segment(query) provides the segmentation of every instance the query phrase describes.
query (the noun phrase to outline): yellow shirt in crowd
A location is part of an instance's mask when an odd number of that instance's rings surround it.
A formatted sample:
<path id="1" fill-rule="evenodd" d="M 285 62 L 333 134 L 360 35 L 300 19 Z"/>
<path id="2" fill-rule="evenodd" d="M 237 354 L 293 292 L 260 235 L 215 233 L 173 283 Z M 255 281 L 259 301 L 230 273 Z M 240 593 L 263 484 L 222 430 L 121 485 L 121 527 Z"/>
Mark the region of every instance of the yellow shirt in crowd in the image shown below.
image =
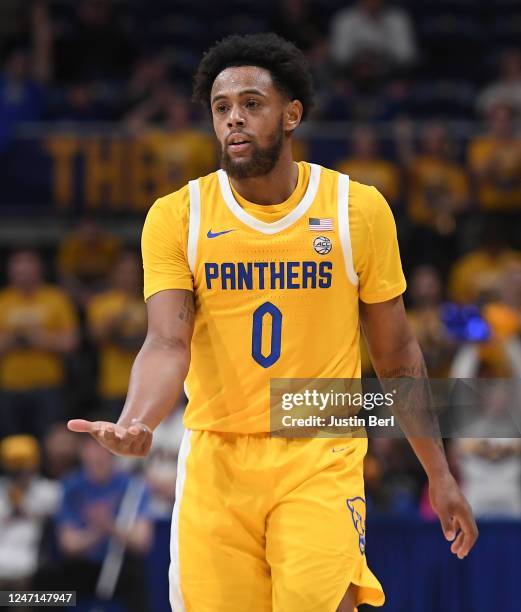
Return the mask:
<path id="1" fill-rule="evenodd" d="M 507 143 L 499 141 L 491 137 L 480 137 L 471 142 L 469 146 L 469 164 L 472 171 L 478 173 L 487 165 L 492 164 L 491 175 L 486 178 L 478 179 L 477 194 L 481 207 L 486 210 L 499 211 L 521 211 L 521 139 L 513 140 Z"/>
<path id="2" fill-rule="evenodd" d="M 111 235 L 101 235 L 94 244 L 85 241 L 80 235 L 74 233 L 65 238 L 59 249 L 58 256 L 58 267 L 61 274 L 74 276 L 85 282 L 93 281 L 102 279 L 109 274 L 121 248 L 119 240 Z"/>
<path id="3" fill-rule="evenodd" d="M 410 171 L 410 185 L 408 201 L 408 209 L 410 217 L 415 223 L 432 227 L 437 227 L 437 221 L 442 213 L 455 214 L 463 209 L 469 197 L 469 190 L 465 172 L 456 164 L 449 161 L 441 160 L 428 156 L 422 156 L 413 161 Z M 450 199 L 450 206 L 444 210 L 440 205 Z"/>
<path id="4" fill-rule="evenodd" d="M 216 151 L 215 140 L 209 134 L 195 130 L 186 130 L 170 132 L 153 130 L 140 137 L 139 141 L 141 145 L 151 152 L 153 156 L 152 163 L 158 163 L 158 172 L 157 176 L 160 190 L 164 191 L 181 188 L 191 177 L 205 174 L 213 169 L 216 163 Z"/>
<path id="5" fill-rule="evenodd" d="M 118 328 L 121 338 L 120 342 L 108 341 L 102 344 L 100 348 L 99 363 L 98 390 L 101 397 L 105 399 L 117 399 L 126 397 L 131 368 L 145 336 L 147 327 L 147 319 L 146 308 L 140 296 L 133 299 L 127 294 L 120 291 L 114 290 L 99 295 L 93 298 L 87 309 L 87 316 L 90 329 L 94 330 L 98 327 L 103 327 L 116 318 L 118 322 Z"/>
<path id="6" fill-rule="evenodd" d="M 500 281 L 510 265 L 521 262 L 521 252 L 510 249 L 506 249 L 494 256 L 483 250 L 477 250 L 469 253 L 456 262 L 451 271 L 449 278 L 449 294 L 451 299 L 460 303 L 475 303 L 483 296 L 489 297 L 494 296 L 498 289 Z"/>
<path id="7" fill-rule="evenodd" d="M 31 295 L 26 295 L 14 288 L 6 288 L 0 292 L 0 327 L 2 331 L 22 336 L 38 330 L 64 332 L 75 331 L 77 327 L 77 317 L 73 306 L 67 295 L 59 289 L 44 284 Z M 54 352 L 30 347 L 10 349 L 0 359 L 0 385 L 4 390 L 21 391 L 59 386 L 64 382 L 64 369 L 62 358 Z"/>

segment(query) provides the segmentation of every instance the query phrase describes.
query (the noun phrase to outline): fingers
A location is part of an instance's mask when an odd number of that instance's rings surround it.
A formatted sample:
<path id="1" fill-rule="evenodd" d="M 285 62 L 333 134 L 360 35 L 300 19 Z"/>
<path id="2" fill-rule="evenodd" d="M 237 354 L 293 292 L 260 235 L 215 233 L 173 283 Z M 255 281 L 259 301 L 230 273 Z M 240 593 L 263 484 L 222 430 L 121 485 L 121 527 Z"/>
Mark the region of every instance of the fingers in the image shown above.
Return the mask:
<path id="1" fill-rule="evenodd" d="M 139 422 L 134 419 L 130 427 L 126 428 L 114 423 L 102 421 L 97 421 L 93 422 L 81 419 L 75 419 L 68 422 L 68 428 L 72 431 L 82 433 L 88 433 L 104 447 L 115 454 L 120 455 L 145 456 L 150 448 L 152 440 L 152 432 L 148 426 Z"/>
<path id="2" fill-rule="evenodd" d="M 134 453 L 140 456 L 145 456 L 148 452 L 151 446 L 153 433 L 151 429 L 145 424 L 133 419 L 131 426 L 128 429 L 128 433 L 132 441 L 131 447 Z"/>
<path id="3" fill-rule="evenodd" d="M 82 419 L 73 419 L 68 421 L 67 426 L 70 431 L 81 433 L 93 433 L 95 424 L 96 423 Z"/>
<path id="4" fill-rule="evenodd" d="M 459 531 L 459 532 L 452 544 L 450 548 L 452 553 L 457 555 L 461 559 L 463 558 L 462 553 L 464 543 L 465 539 L 465 535 L 463 531 Z"/>
<path id="5" fill-rule="evenodd" d="M 115 454 L 127 456 L 145 456 L 150 447 L 152 439 L 152 431 L 145 425 L 138 422 L 133 422 L 131 426 L 127 428 L 122 427 L 116 424 L 108 423 L 102 423 L 99 431 L 94 434 L 97 439 L 107 448 Z"/>
<path id="6" fill-rule="evenodd" d="M 455 523 L 460 530 L 456 539 L 451 546 L 451 551 L 458 556 L 459 560 L 467 556 L 477 539 L 478 535 L 478 531 L 470 506 L 466 505 L 455 512 Z"/>

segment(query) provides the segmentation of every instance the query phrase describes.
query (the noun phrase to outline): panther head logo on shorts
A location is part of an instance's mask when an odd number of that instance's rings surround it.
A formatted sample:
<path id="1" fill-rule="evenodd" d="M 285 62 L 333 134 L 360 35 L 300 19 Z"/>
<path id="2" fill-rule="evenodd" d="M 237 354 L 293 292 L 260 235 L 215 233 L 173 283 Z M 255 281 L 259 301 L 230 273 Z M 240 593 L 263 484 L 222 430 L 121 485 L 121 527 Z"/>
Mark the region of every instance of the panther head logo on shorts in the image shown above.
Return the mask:
<path id="1" fill-rule="evenodd" d="M 366 531 L 365 526 L 365 500 L 360 497 L 356 497 L 345 500 L 351 513 L 353 524 L 358 534 L 360 551 L 363 555 L 365 552 L 366 541 L 365 534 Z"/>

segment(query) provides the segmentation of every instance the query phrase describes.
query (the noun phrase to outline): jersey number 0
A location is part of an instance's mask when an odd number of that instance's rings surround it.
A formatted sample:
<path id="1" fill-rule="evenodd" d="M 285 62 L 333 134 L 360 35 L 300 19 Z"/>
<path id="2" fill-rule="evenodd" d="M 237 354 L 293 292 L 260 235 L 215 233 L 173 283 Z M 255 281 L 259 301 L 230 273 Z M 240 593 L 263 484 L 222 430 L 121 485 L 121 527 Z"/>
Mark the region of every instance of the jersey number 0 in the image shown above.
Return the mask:
<path id="1" fill-rule="evenodd" d="M 280 357 L 281 349 L 282 313 L 275 305 L 270 302 L 265 302 L 254 311 L 253 315 L 252 338 L 252 357 L 262 367 L 267 368 L 274 364 Z M 262 333 L 265 317 L 271 317 L 271 336 L 270 351 L 268 355 L 262 354 Z"/>

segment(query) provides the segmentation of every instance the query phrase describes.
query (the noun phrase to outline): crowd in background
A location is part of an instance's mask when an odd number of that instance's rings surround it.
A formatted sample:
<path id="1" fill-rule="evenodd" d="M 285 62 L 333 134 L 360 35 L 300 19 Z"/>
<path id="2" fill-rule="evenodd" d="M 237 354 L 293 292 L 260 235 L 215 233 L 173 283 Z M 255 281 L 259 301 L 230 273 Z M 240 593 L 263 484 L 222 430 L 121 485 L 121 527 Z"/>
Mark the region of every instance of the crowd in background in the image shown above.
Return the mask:
<path id="1" fill-rule="evenodd" d="M 203 23 L 197 3 L 84 0 L 76 2 L 3 0 L 0 7 L 0 159 L 7 154 L 18 129 L 30 121 L 52 126 L 59 122 L 117 122 L 118 129 L 146 141 L 173 166 L 172 190 L 218 164 L 215 145 L 203 124 L 205 110 L 192 107 L 188 90 L 202 50 L 227 33 L 275 30 L 305 50 L 317 87 L 313 121 L 348 121 L 351 129 L 333 143 L 304 133 L 295 144 L 296 157 L 336 167 L 358 181 L 376 186 L 390 202 L 397 221 L 403 262 L 408 280 L 407 308 L 432 377 L 450 377 L 463 348 L 473 346 L 473 360 L 462 375 L 504 378 L 521 375 L 509 349 L 521 337 L 521 140 L 518 129 L 521 116 L 521 27 L 513 1 L 467 3 L 455 0 L 439 3 L 323 0 L 227 1 L 203 8 L 208 13 Z M 104 559 L 114 542 L 124 543 L 128 553 L 118 590 L 127 594 L 128 609 L 142 610 L 142 564 L 151 541 L 153 517 L 167 517 L 172 509 L 183 400 L 156 432 L 151 455 L 137 478 L 135 465 L 122 464 L 88 439 L 80 440 L 65 429 L 65 419 L 74 416 L 116 420 L 124 402 L 132 362 L 146 334 L 146 308 L 142 299 L 142 270 L 138 252 L 104 226 L 103 218 L 84 217 L 49 254 L 25 248 L 9 253 L 5 263 L 5 284 L 0 293 L 0 587 L 7 588 L 58 584 L 92 592 Z M 521 444 L 519 439 L 477 438 L 447 443 L 448 457 L 479 518 L 499 515 L 521 518 Z M 365 466 L 368 507 L 374 512 L 433 519 L 422 471 L 404 440 L 372 439 Z M 452 324 L 447 302 L 473 308 L 483 326 L 477 336 Z M 137 481 L 145 483 L 138 496 L 132 533 L 118 522 L 122 502 Z M 509 400 L 493 386 L 487 399 L 492 415 L 505 410 Z M 451 131 L 453 120 L 475 121 L 463 134 Z M 373 373 L 363 344 L 364 375 Z"/>
<path id="2" fill-rule="evenodd" d="M 30 121 L 119 121 L 131 131 L 155 122 L 175 128 L 184 112 L 180 101 L 189 97 L 193 75 L 202 53 L 216 40 L 232 32 L 244 33 L 273 30 L 297 43 L 305 52 L 316 82 L 315 120 L 390 121 L 406 116 L 417 120 L 439 116 L 464 119 L 483 118 L 499 103 L 507 105 L 517 114 L 521 109 L 521 57 L 519 46 L 521 30 L 514 0 L 482 1 L 448 0 L 428 2 L 373 0 L 273 0 L 260 3 L 247 0 L 226 0 L 217 7 L 205 2 L 202 6 L 183 0 L 148 4 L 140 0 L 6 0 L 0 8 L 0 47 L 2 66 L 0 81 L 0 149 L 5 148 L 18 123 Z M 201 109 L 190 108 L 189 119 L 201 119 Z"/>

